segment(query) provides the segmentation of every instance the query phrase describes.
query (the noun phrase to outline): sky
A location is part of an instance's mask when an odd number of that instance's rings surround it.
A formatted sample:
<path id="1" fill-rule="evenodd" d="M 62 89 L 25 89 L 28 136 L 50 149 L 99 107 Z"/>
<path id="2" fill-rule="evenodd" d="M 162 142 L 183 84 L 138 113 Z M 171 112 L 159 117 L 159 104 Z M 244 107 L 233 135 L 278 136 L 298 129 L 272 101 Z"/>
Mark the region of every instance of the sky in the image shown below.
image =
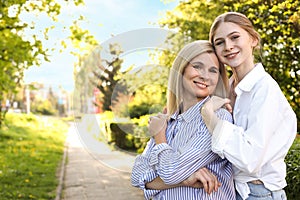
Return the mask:
<path id="1" fill-rule="evenodd" d="M 134 45 L 133 43 L 139 41 L 139 45 L 155 46 L 155 36 L 143 31 L 138 32 L 141 38 L 137 38 L 136 30 L 148 30 L 148 28 L 158 28 L 157 22 L 167 10 L 171 10 L 177 5 L 178 1 L 171 1 L 171 3 L 165 3 L 160 0 L 99 0 L 85 0 L 85 6 L 76 7 L 72 6 L 63 7 L 59 16 L 59 21 L 56 25 L 55 29 L 49 31 L 49 40 L 44 42 L 46 48 L 54 48 L 59 49 L 61 39 L 67 37 L 69 33 L 67 27 L 82 14 L 85 18 L 85 22 L 79 23 L 81 27 L 90 31 L 101 45 L 105 45 L 109 41 L 113 39 L 120 39 L 128 44 Z M 74 80 L 73 75 L 74 63 L 78 60 L 66 50 L 62 53 L 57 50 L 50 53 L 50 62 L 44 62 L 38 67 L 34 66 L 29 68 L 25 73 L 24 79 L 25 83 L 37 82 L 42 83 L 47 87 L 51 87 L 55 90 L 61 86 L 64 90 L 71 91 L 74 89 Z M 32 13 L 22 15 L 22 18 L 26 21 L 35 21 L 36 30 L 28 30 L 28 33 L 38 33 L 42 35 L 41 30 L 52 25 L 52 22 L 44 15 L 33 16 Z M 141 51 L 138 60 L 135 54 L 130 53 L 133 47 L 129 47 L 127 50 L 128 53 L 123 55 L 124 65 L 128 65 L 133 63 L 136 65 L 143 65 L 147 62 L 146 53 Z M 143 38 L 152 44 L 141 44 Z"/>

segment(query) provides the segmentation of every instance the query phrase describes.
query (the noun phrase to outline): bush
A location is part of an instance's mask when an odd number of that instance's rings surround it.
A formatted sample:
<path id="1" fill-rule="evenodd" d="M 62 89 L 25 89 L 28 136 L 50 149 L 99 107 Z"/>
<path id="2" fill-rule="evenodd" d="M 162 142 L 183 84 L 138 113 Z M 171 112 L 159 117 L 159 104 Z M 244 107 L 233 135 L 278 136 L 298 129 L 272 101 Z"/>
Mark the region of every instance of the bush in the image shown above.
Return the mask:
<path id="1" fill-rule="evenodd" d="M 114 117 L 113 112 L 109 111 L 105 111 L 105 112 L 98 115 L 96 116 L 99 118 L 98 123 L 100 130 L 100 140 L 104 140 L 106 142 L 111 143 L 115 141 L 115 138 L 112 138 L 111 130 L 110 128 L 110 124 L 114 121 Z"/>
<path id="2" fill-rule="evenodd" d="M 35 113 L 45 115 L 54 115 L 58 112 L 57 111 L 53 106 L 49 100 L 40 100 L 33 103 L 31 108 L 33 113 Z"/>
<path id="3" fill-rule="evenodd" d="M 288 185 L 287 186 L 285 189 L 287 196 L 289 200 L 294 200 L 299 199 L 300 193 L 300 167 L 299 163 L 300 157 L 300 137 L 296 138 L 293 144 L 286 157 L 285 161 L 287 165 L 287 175 L 286 180 Z"/>
<path id="4" fill-rule="evenodd" d="M 148 128 L 147 126 L 150 115 L 141 116 L 140 118 L 128 119 L 115 119 L 112 112 L 106 112 L 96 116 L 100 119 L 98 121 L 100 128 L 100 135 L 99 139 L 108 143 L 113 143 L 120 148 L 126 150 L 133 151 L 138 153 L 142 153 L 149 139 L 147 136 Z"/>
<path id="5" fill-rule="evenodd" d="M 134 148 L 134 141 L 133 143 L 134 138 L 132 135 L 133 129 L 133 125 L 135 124 L 129 123 L 111 123 L 110 126 L 112 138 L 114 138 L 115 144 L 119 147 L 125 150 L 133 150 Z"/>
<path id="6" fill-rule="evenodd" d="M 163 106 L 158 104 L 152 104 L 144 102 L 138 105 L 134 105 L 129 107 L 129 115 L 131 119 L 134 118 L 140 118 L 140 116 L 143 116 L 149 114 L 157 113 L 162 111 L 163 110 Z"/>

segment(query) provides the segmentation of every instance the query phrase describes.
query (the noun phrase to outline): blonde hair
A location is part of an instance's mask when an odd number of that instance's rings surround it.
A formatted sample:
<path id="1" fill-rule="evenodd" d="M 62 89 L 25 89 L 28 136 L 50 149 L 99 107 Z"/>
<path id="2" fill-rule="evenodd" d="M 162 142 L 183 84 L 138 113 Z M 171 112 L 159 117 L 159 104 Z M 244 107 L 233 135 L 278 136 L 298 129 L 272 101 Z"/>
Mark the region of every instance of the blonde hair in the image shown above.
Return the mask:
<path id="1" fill-rule="evenodd" d="M 184 70 L 188 66 L 189 62 L 197 56 L 204 53 L 215 53 L 212 45 L 209 41 L 203 40 L 199 40 L 188 44 L 181 49 L 174 61 L 169 75 L 168 86 L 167 110 L 168 114 L 174 114 L 179 108 L 179 106 L 183 98 L 182 96 L 183 92 L 182 82 Z M 219 62 L 219 68 L 220 76 L 215 90 L 213 94 L 224 98 L 227 97 L 228 91 L 228 82 L 227 71 L 224 65 Z"/>
<path id="2" fill-rule="evenodd" d="M 236 12 L 227 12 L 218 16 L 214 21 L 210 29 L 209 37 L 209 41 L 213 44 L 214 47 L 214 39 L 217 28 L 219 27 L 222 22 L 230 22 L 235 24 L 239 26 L 247 32 L 252 38 L 253 39 L 257 40 L 257 45 L 254 49 L 260 50 L 260 46 L 261 38 L 259 34 L 254 28 L 252 23 L 244 14 Z"/>

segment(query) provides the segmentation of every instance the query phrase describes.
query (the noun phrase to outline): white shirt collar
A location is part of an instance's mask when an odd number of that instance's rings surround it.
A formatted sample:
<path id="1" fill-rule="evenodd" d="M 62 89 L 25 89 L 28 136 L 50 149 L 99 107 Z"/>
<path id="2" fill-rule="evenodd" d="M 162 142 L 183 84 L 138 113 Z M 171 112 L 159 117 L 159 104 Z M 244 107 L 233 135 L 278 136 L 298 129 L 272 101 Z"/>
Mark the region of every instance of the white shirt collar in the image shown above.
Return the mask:
<path id="1" fill-rule="evenodd" d="M 239 95 L 244 91 L 245 92 L 249 92 L 260 79 L 264 77 L 266 72 L 265 71 L 263 66 L 261 63 L 257 63 L 254 68 L 242 79 L 236 87 L 235 90 L 236 94 Z"/>

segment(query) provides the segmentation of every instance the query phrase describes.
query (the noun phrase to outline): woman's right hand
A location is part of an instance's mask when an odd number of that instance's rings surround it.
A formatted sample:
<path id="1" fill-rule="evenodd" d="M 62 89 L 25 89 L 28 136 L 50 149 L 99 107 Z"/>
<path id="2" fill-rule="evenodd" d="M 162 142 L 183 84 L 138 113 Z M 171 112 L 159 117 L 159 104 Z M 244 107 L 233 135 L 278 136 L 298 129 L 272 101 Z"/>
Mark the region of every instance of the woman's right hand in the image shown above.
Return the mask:
<path id="1" fill-rule="evenodd" d="M 214 190 L 216 193 L 217 189 L 221 186 L 221 183 L 216 179 L 218 178 L 207 169 L 205 168 L 200 168 L 199 170 L 194 173 L 187 179 L 183 181 L 183 185 L 186 186 L 197 188 L 204 188 L 205 191 L 209 194 L 211 194 Z"/>
<path id="2" fill-rule="evenodd" d="M 149 120 L 149 124 L 148 127 L 150 135 L 153 136 L 157 144 L 161 143 L 166 142 L 166 138 L 165 133 L 166 133 L 167 123 L 168 115 L 160 113 L 159 114 L 155 116 L 151 116 Z"/>

